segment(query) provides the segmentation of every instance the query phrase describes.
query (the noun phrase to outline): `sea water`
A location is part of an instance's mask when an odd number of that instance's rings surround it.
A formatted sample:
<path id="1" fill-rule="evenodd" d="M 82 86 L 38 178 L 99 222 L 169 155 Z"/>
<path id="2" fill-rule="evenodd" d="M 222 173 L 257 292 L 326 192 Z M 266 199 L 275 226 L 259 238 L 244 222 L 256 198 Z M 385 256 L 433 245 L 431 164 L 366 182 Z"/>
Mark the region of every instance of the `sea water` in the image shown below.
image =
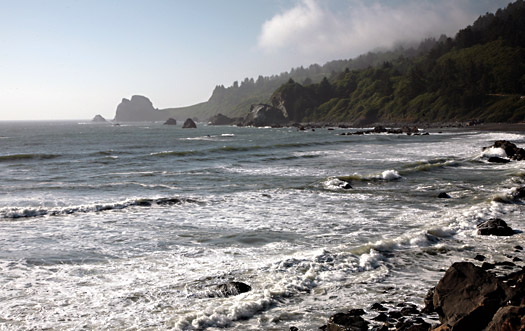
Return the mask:
<path id="1" fill-rule="evenodd" d="M 350 129 L 299 131 L 294 128 L 244 128 L 198 124 L 197 130 L 152 123 L 111 125 L 71 122 L 0 122 L 0 329 L 131 329 L 135 330 L 186 329 L 285 330 L 292 326 L 311 331 L 326 323 L 328 315 L 353 308 L 368 309 L 373 302 L 423 304 L 423 297 L 453 261 L 470 260 L 477 254 L 485 255 L 488 261 L 504 261 L 513 247 L 523 242 L 523 232 L 510 237 L 477 236 L 476 224 L 498 216 L 516 230 L 524 230 L 523 203 L 512 198 L 512 190 L 525 185 L 524 163 L 488 164 L 488 156 L 505 156 L 501 149 L 481 150 L 500 138 L 525 146 L 525 134 L 452 131 L 421 136 L 377 134 L 363 135 L 338 135 Z M 234 296 L 209 295 L 217 285 L 236 280 L 250 285 L 253 290 Z M 447 192 L 451 199 L 437 199 L 439 192 Z M 353 188 L 342 188 L 348 182 Z"/>

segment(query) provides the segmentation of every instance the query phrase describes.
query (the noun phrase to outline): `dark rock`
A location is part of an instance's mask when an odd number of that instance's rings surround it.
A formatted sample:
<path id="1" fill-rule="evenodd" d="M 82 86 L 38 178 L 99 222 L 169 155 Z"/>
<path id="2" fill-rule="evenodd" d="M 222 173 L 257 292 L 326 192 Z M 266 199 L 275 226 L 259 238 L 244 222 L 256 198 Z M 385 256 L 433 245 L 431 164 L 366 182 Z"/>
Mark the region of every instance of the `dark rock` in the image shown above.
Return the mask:
<path id="1" fill-rule="evenodd" d="M 514 257 L 513 260 L 513 262 L 519 262 L 524 261 L 522 259 L 518 257 Z"/>
<path id="2" fill-rule="evenodd" d="M 500 148 L 504 149 L 507 156 L 508 157 L 513 160 L 517 160 L 520 161 L 525 159 L 525 151 L 521 148 L 519 148 L 514 144 L 508 141 L 504 140 L 498 140 L 491 146 L 489 146 L 482 149 L 492 148 L 490 147 L 496 148 Z"/>
<path id="3" fill-rule="evenodd" d="M 177 123 L 177 121 L 175 119 L 171 118 L 170 118 L 163 124 L 166 125 L 176 125 Z"/>
<path id="4" fill-rule="evenodd" d="M 348 314 L 354 316 L 361 316 L 366 314 L 366 312 L 362 309 L 350 309 L 352 310 L 348 311 Z"/>
<path id="5" fill-rule="evenodd" d="M 479 254 L 475 256 L 474 259 L 478 261 L 485 261 L 486 257 L 482 255 Z"/>
<path id="6" fill-rule="evenodd" d="M 352 185 L 351 187 L 350 183 L 346 182 L 344 182 L 340 184 L 339 187 L 346 190 L 348 189 L 352 189 Z"/>
<path id="7" fill-rule="evenodd" d="M 510 331 L 517 330 L 525 330 L 525 305 L 520 306 L 510 306 L 502 307 L 497 311 L 492 320 L 485 330 L 488 331 L 495 331 L 506 330 Z"/>
<path id="8" fill-rule="evenodd" d="M 123 98 L 121 102 L 117 107 L 115 118 L 114 121 L 155 121 L 166 120 L 170 115 L 165 111 L 159 110 L 154 108 L 151 101 L 146 97 L 138 95 L 134 95 L 130 100 Z"/>
<path id="9" fill-rule="evenodd" d="M 488 162 L 493 163 L 509 163 L 510 161 L 511 160 L 501 158 L 499 157 L 490 157 L 488 160 Z"/>
<path id="10" fill-rule="evenodd" d="M 513 247 L 515 248 L 514 249 L 522 251 L 520 250 L 523 250 L 523 247 L 519 245 L 517 245 Z"/>
<path id="11" fill-rule="evenodd" d="M 396 319 L 398 319 L 402 317 L 402 315 L 400 311 L 393 310 L 395 311 L 389 311 L 388 316 L 389 314 L 389 318 Z"/>
<path id="12" fill-rule="evenodd" d="M 481 267 L 484 270 L 490 270 L 495 268 L 495 264 L 490 263 L 486 262 L 484 262 Z"/>
<path id="13" fill-rule="evenodd" d="M 498 266 L 508 266 L 512 267 L 516 266 L 513 262 L 507 261 L 502 261 L 500 262 L 495 262 L 495 265 Z"/>
<path id="14" fill-rule="evenodd" d="M 423 319 L 413 320 L 409 319 L 409 320 L 402 321 L 396 324 L 396 330 L 409 331 L 426 331 L 430 330 L 431 326 L 428 322 L 427 324 Z"/>
<path id="15" fill-rule="evenodd" d="M 209 124 L 212 125 L 231 125 L 243 119 L 235 118 L 230 118 L 220 113 L 219 113 L 216 115 L 212 116 L 209 120 Z"/>
<path id="16" fill-rule="evenodd" d="M 293 326 L 291 327 L 290 327 L 289 331 L 299 331 L 299 329 L 297 327 Z"/>
<path id="17" fill-rule="evenodd" d="M 506 224 L 506 222 L 498 218 L 494 218 L 482 223 L 477 226 L 479 235 L 488 235 L 505 236 L 509 236 L 514 235 L 514 231 Z"/>
<path id="18" fill-rule="evenodd" d="M 99 123 L 105 123 L 107 122 L 105 118 L 100 115 L 96 115 L 92 120 L 92 122 Z"/>
<path id="19" fill-rule="evenodd" d="M 403 316 L 407 316 L 412 315 L 419 314 L 419 310 L 417 308 L 413 307 L 406 307 L 401 309 L 401 313 Z"/>
<path id="20" fill-rule="evenodd" d="M 444 192 L 440 192 L 437 196 L 437 198 L 443 198 L 447 199 L 452 197 L 448 194 L 449 193 Z"/>
<path id="21" fill-rule="evenodd" d="M 430 289 L 429 289 L 424 299 L 425 306 L 422 311 L 422 313 L 429 314 L 433 313 L 434 311 L 433 299 L 434 291 L 435 288 L 434 287 Z"/>
<path id="22" fill-rule="evenodd" d="M 368 330 L 368 323 L 361 316 L 357 315 L 353 315 L 349 313 L 338 313 L 332 316 L 331 316 L 327 324 L 326 331 L 363 331 Z"/>
<path id="23" fill-rule="evenodd" d="M 196 124 L 192 119 L 188 118 L 184 123 L 182 127 L 183 128 L 197 128 Z"/>
<path id="24" fill-rule="evenodd" d="M 434 290 L 433 303 L 440 320 L 443 324 L 447 324 L 453 326 L 459 330 L 481 330 L 488 324 L 494 314 L 505 300 L 507 295 L 504 286 L 501 281 L 489 273 L 469 262 L 456 262 L 447 271 Z"/>
<path id="25" fill-rule="evenodd" d="M 380 314 L 373 318 L 372 319 L 372 320 L 377 321 L 384 322 L 388 320 L 388 316 L 383 312 L 380 313 Z"/>
<path id="26" fill-rule="evenodd" d="M 520 187 L 522 188 L 518 188 L 512 193 L 513 198 L 518 199 L 520 199 L 525 198 L 525 187 Z"/>
<path id="27" fill-rule="evenodd" d="M 280 125 L 288 123 L 288 119 L 285 114 L 281 109 L 268 105 L 264 104 L 256 104 L 250 106 L 250 113 L 246 117 L 243 124 L 247 126 L 263 127 L 264 126 Z"/>
<path id="28" fill-rule="evenodd" d="M 240 282 L 233 281 L 227 283 L 218 285 L 212 288 L 208 296 L 211 297 L 226 297 L 235 296 L 247 292 L 251 291 L 251 286 L 247 284 Z"/>
<path id="29" fill-rule="evenodd" d="M 387 311 L 387 308 L 382 305 L 379 303 L 374 303 L 371 307 L 370 309 L 380 311 Z"/>
<path id="30" fill-rule="evenodd" d="M 383 126 L 376 126 L 375 128 L 374 126 L 373 132 L 378 133 L 382 133 L 387 132 L 387 128 L 386 130 Z"/>

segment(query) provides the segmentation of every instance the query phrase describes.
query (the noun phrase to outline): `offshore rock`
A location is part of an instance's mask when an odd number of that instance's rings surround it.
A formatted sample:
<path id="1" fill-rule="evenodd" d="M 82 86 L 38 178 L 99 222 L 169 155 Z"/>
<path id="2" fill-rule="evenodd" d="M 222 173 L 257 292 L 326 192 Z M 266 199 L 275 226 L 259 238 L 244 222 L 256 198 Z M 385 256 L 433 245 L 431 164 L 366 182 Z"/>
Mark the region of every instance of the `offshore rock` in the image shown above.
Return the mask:
<path id="1" fill-rule="evenodd" d="M 448 193 L 444 192 L 440 192 L 437 196 L 437 198 L 446 199 L 450 199 L 451 197 Z"/>
<path id="2" fill-rule="evenodd" d="M 196 124 L 191 118 L 187 118 L 182 127 L 183 128 L 197 128 Z"/>
<path id="3" fill-rule="evenodd" d="M 492 146 L 484 147 L 483 150 L 484 150 L 488 148 L 502 148 L 505 152 L 507 156 L 508 157 L 513 160 L 519 160 L 517 161 L 525 160 L 525 150 L 522 148 L 518 148 L 515 144 L 505 140 L 497 140 Z"/>
<path id="4" fill-rule="evenodd" d="M 117 121 L 158 121 L 165 120 L 169 117 L 167 113 L 154 108 L 151 101 L 146 97 L 138 95 L 134 95 L 130 100 L 123 98 L 121 102 L 117 107 L 116 114 L 114 120 Z"/>
<path id="5" fill-rule="evenodd" d="M 246 117 L 243 124 L 246 126 L 264 127 L 265 126 L 275 126 L 284 124 L 288 123 L 288 119 L 285 116 L 282 110 L 272 106 L 264 104 L 255 104 L 250 107 L 250 113 Z"/>
<path id="6" fill-rule="evenodd" d="M 177 123 L 177 121 L 175 119 L 171 118 L 170 118 L 163 124 L 166 125 L 176 125 Z"/>
<path id="7" fill-rule="evenodd" d="M 510 160 L 498 157 L 490 157 L 488 160 L 488 162 L 493 163 L 509 163 L 510 161 Z"/>
<path id="8" fill-rule="evenodd" d="M 95 116 L 92 120 L 92 122 L 99 123 L 105 123 L 107 122 L 106 119 L 99 114 Z"/>
<path id="9" fill-rule="evenodd" d="M 435 288 L 433 296 L 433 305 L 443 326 L 447 325 L 458 330 L 483 330 L 492 319 L 492 317 L 506 299 L 507 295 L 503 283 L 491 274 L 469 262 L 456 262 L 446 272 Z"/>
<path id="10" fill-rule="evenodd" d="M 506 223 L 506 222 L 498 218 L 494 218 L 489 220 L 478 225 L 478 235 L 487 235 L 506 236 L 510 236 L 514 235 L 514 231 Z"/>

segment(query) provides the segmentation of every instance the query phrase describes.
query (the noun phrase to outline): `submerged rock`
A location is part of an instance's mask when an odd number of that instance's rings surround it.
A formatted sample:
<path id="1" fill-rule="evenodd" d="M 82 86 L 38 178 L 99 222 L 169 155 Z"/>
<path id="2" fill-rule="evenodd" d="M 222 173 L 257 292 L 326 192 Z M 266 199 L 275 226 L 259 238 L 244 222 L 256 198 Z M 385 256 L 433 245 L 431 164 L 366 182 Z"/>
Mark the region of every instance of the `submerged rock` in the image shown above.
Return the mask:
<path id="1" fill-rule="evenodd" d="M 487 235 L 506 236 L 510 236 L 514 235 L 514 231 L 503 220 L 498 218 L 494 218 L 482 223 L 477 226 L 479 235 Z"/>
<path id="2" fill-rule="evenodd" d="M 242 282 L 234 281 L 218 285 L 212 288 L 209 294 L 209 297 L 227 297 L 234 296 L 251 291 L 251 286 Z"/>
<path id="3" fill-rule="evenodd" d="M 183 128 L 197 128 L 196 124 L 191 118 L 187 118 L 182 127 Z"/>
<path id="4" fill-rule="evenodd" d="M 488 162 L 493 163 L 503 163 L 501 164 L 509 163 L 510 161 L 510 160 L 498 157 L 490 157 L 488 160 Z"/>
<path id="5" fill-rule="evenodd" d="M 452 197 L 447 193 L 445 192 L 440 192 L 437 196 L 437 198 L 448 199 Z"/>

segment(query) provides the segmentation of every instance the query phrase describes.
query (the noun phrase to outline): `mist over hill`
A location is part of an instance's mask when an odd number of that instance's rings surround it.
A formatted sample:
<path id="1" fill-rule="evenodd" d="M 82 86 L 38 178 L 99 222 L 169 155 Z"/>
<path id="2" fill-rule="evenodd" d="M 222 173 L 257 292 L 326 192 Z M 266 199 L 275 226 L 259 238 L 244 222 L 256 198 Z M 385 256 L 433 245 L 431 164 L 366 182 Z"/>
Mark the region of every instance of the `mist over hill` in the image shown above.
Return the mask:
<path id="1" fill-rule="evenodd" d="M 474 120 L 492 122 L 517 122 L 525 120 L 525 65 L 525 4 L 523 0 L 518 0 L 505 8 L 479 17 L 473 24 L 459 31 L 453 39 L 444 35 L 437 39 L 429 38 L 417 45 L 399 46 L 392 50 L 371 52 L 352 59 L 331 61 L 323 65 L 313 64 L 307 67 L 298 67 L 277 75 L 245 79 L 228 87 L 221 85 L 216 86 L 209 100 L 192 106 L 158 110 L 148 107 L 148 120 L 163 120 L 171 117 L 179 119 L 194 118 L 205 120 L 220 113 L 230 117 L 245 117 L 253 104 L 268 103 L 288 114 L 288 121 L 345 122 L 363 125 L 378 122 L 403 123 L 425 123 Z"/>

